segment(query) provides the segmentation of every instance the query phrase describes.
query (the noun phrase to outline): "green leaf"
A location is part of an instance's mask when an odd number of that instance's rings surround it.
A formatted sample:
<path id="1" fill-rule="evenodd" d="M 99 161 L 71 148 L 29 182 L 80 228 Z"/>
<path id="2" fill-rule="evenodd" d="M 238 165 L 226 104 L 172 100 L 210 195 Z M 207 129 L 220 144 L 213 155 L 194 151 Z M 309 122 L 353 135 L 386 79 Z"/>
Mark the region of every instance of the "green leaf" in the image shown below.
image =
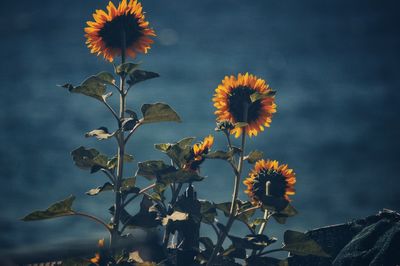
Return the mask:
<path id="1" fill-rule="evenodd" d="M 246 266 L 257 266 L 261 265 L 268 266 L 288 266 L 288 264 L 284 264 L 286 260 L 281 260 L 271 257 L 263 257 L 255 256 L 251 256 L 246 259 Z"/>
<path id="2" fill-rule="evenodd" d="M 115 67 L 115 73 L 120 76 L 124 76 L 122 77 L 129 75 L 133 73 L 135 69 L 140 65 L 138 64 L 136 64 L 128 62 L 123 64 L 122 64 Z"/>
<path id="3" fill-rule="evenodd" d="M 137 193 L 141 190 L 139 188 L 135 186 L 136 182 L 136 177 L 132 177 L 124 179 L 123 178 L 121 185 L 121 191 L 126 194 L 131 193 Z"/>
<path id="4" fill-rule="evenodd" d="M 257 162 L 257 161 L 262 159 L 264 155 L 263 156 L 263 152 L 256 150 L 252 151 L 251 151 L 248 156 L 245 157 L 245 161 L 246 159 L 248 163 L 253 164 Z"/>
<path id="5" fill-rule="evenodd" d="M 136 70 L 132 72 L 129 77 L 130 79 L 126 82 L 131 86 L 135 84 L 146 80 L 155 78 L 159 77 L 159 74 L 154 72 L 140 70 Z"/>
<path id="6" fill-rule="evenodd" d="M 138 169 L 136 174 L 144 177 L 150 180 L 172 172 L 176 171 L 175 167 L 165 164 L 163 161 L 159 160 L 149 160 L 151 161 L 139 162 L 138 165 Z"/>
<path id="7" fill-rule="evenodd" d="M 114 76 L 110 73 L 105 71 L 103 71 L 97 74 L 96 75 L 97 78 L 102 81 L 106 84 L 111 85 L 115 85 L 115 80 Z"/>
<path id="8" fill-rule="evenodd" d="M 232 245 L 225 250 L 224 249 L 223 256 L 226 256 L 234 258 L 245 259 L 246 257 L 246 250 L 243 248 L 236 247 L 233 245 Z"/>
<path id="9" fill-rule="evenodd" d="M 171 215 L 168 215 L 162 219 L 162 225 L 166 226 L 171 220 L 173 222 L 178 221 L 183 221 L 188 220 L 190 214 L 178 211 L 174 211 Z"/>
<path id="10" fill-rule="evenodd" d="M 54 218 L 62 216 L 69 215 L 73 214 L 72 205 L 73 201 L 75 200 L 75 196 L 72 196 L 72 195 L 67 198 L 52 205 L 45 210 L 43 211 L 36 211 L 29 214 L 23 218 L 21 219 L 24 221 L 32 221 L 48 219 Z"/>
<path id="11" fill-rule="evenodd" d="M 270 238 L 264 235 L 248 235 L 243 238 L 238 237 L 229 235 L 228 236 L 236 248 L 251 249 L 260 250 L 275 242 L 276 242 L 276 238 Z"/>
<path id="12" fill-rule="evenodd" d="M 181 122 L 181 120 L 177 113 L 168 105 L 164 103 L 156 103 L 154 104 L 144 104 L 141 109 L 143 116 L 143 123 L 168 122 Z"/>
<path id="13" fill-rule="evenodd" d="M 107 162 L 107 168 L 111 170 L 117 167 L 118 159 L 118 158 L 116 155 L 109 160 Z M 124 162 L 131 163 L 129 162 L 133 162 L 134 158 L 133 156 L 128 154 L 124 154 Z"/>
<path id="14" fill-rule="evenodd" d="M 256 92 L 250 95 L 250 98 L 253 103 L 260 100 L 267 98 L 269 98 L 275 96 L 276 92 L 271 90 L 272 91 L 268 91 L 268 92 L 263 94 L 263 93 Z"/>
<path id="15" fill-rule="evenodd" d="M 298 211 L 289 203 L 283 210 L 275 212 L 273 215 L 274 219 L 279 223 L 281 224 L 285 224 L 287 218 L 290 217 L 294 216 L 298 214 Z"/>
<path id="16" fill-rule="evenodd" d="M 199 242 L 203 244 L 206 250 L 208 250 L 212 251 L 214 249 L 214 245 L 212 241 L 209 237 L 200 237 L 199 240 Z"/>
<path id="17" fill-rule="evenodd" d="M 213 203 L 209 201 L 205 200 L 199 200 L 200 204 L 200 213 L 202 218 L 201 221 L 205 223 L 210 224 L 214 223 L 215 219 L 216 215 L 217 217 L 217 212 L 215 207 Z"/>
<path id="18" fill-rule="evenodd" d="M 138 120 L 138 116 L 137 116 L 136 112 L 132 111 L 134 110 L 127 109 L 125 112 L 130 116 L 128 117 L 135 119 L 133 120 Z"/>
<path id="19" fill-rule="evenodd" d="M 165 153 L 172 159 L 174 163 L 180 167 L 184 167 L 182 166 L 187 162 L 187 158 L 190 156 L 191 150 L 191 144 L 195 138 L 193 137 L 189 137 L 181 140 L 176 143 L 170 144 L 172 143 L 155 144 L 155 148 Z"/>
<path id="20" fill-rule="evenodd" d="M 88 195 L 93 196 L 97 195 L 101 192 L 105 191 L 109 191 L 113 189 L 113 185 L 111 183 L 107 182 L 105 184 L 99 187 L 92 189 L 91 189 L 87 192 L 85 193 Z"/>
<path id="21" fill-rule="evenodd" d="M 158 219 L 158 215 L 156 211 L 150 211 L 153 204 L 153 203 L 147 196 L 143 196 L 142 203 L 141 201 L 139 213 L 135 214 L 137 215 L 131 216 L 127 222 L 128 227 L 131 227 L 136 228 L 134 227 L 151 228 L 156 227 L 161 224 L 160 220 Z"/>
<path id="22" fill-rule="evenodd" d="M 125 131 L 129 131 L 133 129 L 134 129 L 134 128 L 139 121 L 137 119 L 133 118 L 126 118 L 122 120 L 122 129 Z"/>
<path id="23" fill-rule="evenodd" d="M 72 151 L 71 154 L 76 165 L 80 168 L 85 170 L 90 169 L 92 174 L 93 173 L 98 171 L 102 168 L 107 169 L 107 164 L 108 160 L 107 156 L 104 155 L 99 153 L 96 149 L 86 149 L 86 148 L 82 146 Z"/>
<path id="24" fill-rule="evenodd" d="M 217 159 L 228 160 L 232 158 L 232 157 L 236 152 L 236 150 L 232 150 L 227 152 L 218 150 L 218 151 L 207 153 L 209 154 L 204 155 L 205 158 L 210 159 Z"/>
<path id="25" fill-rule="evenodd" d="M 188 183 L 197 181 L 201 181 L 205 178 L 204 177 L 200 176 L 194 171 L 179 169 L 179 170 L 160 175 L 160 181 L 166 184 L 173 183 L 173 182 L 180 183 Z"/>
<path id="26" fill-rule="evenodd" d="M 109 133 L 107 128 L 105 127 L 101 127 L 99 128 L 86 133 L 85 136 L 86 137 L 95 137 L 99 140 L 105 140 L 110 138 L 115 135 L 116 132 L 110 133 Z"/>
<path id="27" fill-rule="evenodd" d="M 284 245 L 283 250 L 290 252 L 296 255 L 303 256 L 311 255 L 323 257 L 330 257 L 330 255 L 325 252 L 319 244 L 304 233 L 290 230 L 287 230 L 284 234 Z"/>
<path id="28" fill-rule="evenodd" d="M 255 219 L 251 222 L 249 224 L 250 227 L 253 228 L 254 228 L 259 225 L 265 222 L 269 222 L 267 221 L 269 220 L 261 218 L 257 218 Z"/>
<path id="29" fill-rule="evenodd" d="M 229 216 L 230 212 L 231 204 L 231 202 L 225 202 L 221 203 L 215 204 L 215 207 L 223 212 L 225 216 Z"/>
<path id="30" fill-rule="evenodd" d="M 91 76 L 84 81 L 79 86 L 75 87 L 71 84 L 68 83 L 61 86 L 61 87 L 66 88 L 72 93 L 79 93 L 96 99 L 103 102 L 109 95 L 107 97 L 106 90 L 106 85 L 105 85 L 107 82 L 100 78 L 96 76 Z"/>

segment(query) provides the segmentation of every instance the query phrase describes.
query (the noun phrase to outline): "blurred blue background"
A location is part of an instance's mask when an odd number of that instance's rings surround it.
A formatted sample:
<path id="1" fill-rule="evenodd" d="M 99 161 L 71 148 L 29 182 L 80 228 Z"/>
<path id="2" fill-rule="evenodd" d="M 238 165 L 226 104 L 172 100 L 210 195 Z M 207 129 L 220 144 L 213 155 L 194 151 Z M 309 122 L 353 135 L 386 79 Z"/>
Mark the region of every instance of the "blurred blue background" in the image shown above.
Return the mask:
<path id="1" fill-rule="evenodd" d="M 128 97 L 128 107 L 139 111 L 142 103 L 167 102 L 177 110 L 184 122 L 180 124 L 154 124 L 141 127 L 128 146 L 128 151 L 136 157 L 135 163 L 127 167 L 126 177 L 133 175 L 137 161 L 166 158 L 153 149 L 153 143 L 173 142 L 187 136 L 203 137 L 213 132 L 215 118 L 211 100 L 214 90 L 225 75 L 248 71 L 265 79 L 277 92 L 278 111 L 269 130 L 250 140 L 248 150 L 256 148 L 265 152 L 266 156 L 289 164 L 297 173 L 297 193 L 293 198 L 293 204 L 299 211 L 299 215 L 291 219 L 286 227 L 270 222 L 271 236 L 287 228 L 303 230 L 363 217 L 374 213 L 383 208 L 400 209 L 398 175 L 400 140 L 399 108 L 400 98 L 398 69 L 400 41 L 398 23 L 398 6 L 395 1 L 338 1 L 316 0 L 302 1 L 238 0 L 168 1 L 142 0 L 147 17 L 158 36 L 148 55 L 139 57 L 143 69 L 160 72 L 161 78 L 138 84 Z M 74 167 L 69 152 L 80 145 L 97 148 L 111 156 L 115 153 L 115 142 L 84 139 L 84 133 L 100 126 L 115 129 L 115 120 L 98 101 L 55 87 L 66 82 L 77 84 L 86 77 L 102 70 L 112 71 L 112 67 L 101 58 L 91 55 L 86 47 L 83 29 L 95 8 L 105 8 L 106 1 L 23 1 L 2 2 L 0 21 L 1 47 L 0 96 L 0 121 L 3 128 L 0 134 L 0 175 L 1 179 L 0 248 L 5 249 L 47 242 L 104 235 L 103 228 L 81 218 L 67 218 L 26 224 L 18 220 L 30 211 L 42 208 L 73 193 L 77 198 L 74 208 L 109 218 L 107 211 L 113 199 L 111 193 L 105 193 L 95 198 L 84 195 L 86 191 L 107 181 L 100 173 L 93 175 Z M 204 163 L 201 173 L 209 177 L 197 186 L 199 197 L 220 202 L 230 200 L 233 180 L 228 165 L 214 160 Z M 226 142 L 217 134 L 216 148 L 223 148 Z M 245 229 L 238 223 L 234 229 L 238 233 Z M 111 103 L 118 104 L 115 94 Z"/>

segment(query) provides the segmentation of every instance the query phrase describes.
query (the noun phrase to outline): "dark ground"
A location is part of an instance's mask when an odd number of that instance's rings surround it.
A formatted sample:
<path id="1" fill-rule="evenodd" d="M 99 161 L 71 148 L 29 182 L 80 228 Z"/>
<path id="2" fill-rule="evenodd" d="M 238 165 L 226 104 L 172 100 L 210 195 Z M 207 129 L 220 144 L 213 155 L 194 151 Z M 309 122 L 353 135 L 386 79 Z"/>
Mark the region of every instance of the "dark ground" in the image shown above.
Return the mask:
<path id="1" fill-rule="evenodd" d="M 145 11 L 158 37 L 148 56 L 139 58 L 143 63 L 143 68 L 161 73 L 161 78 L 139 85 L 128 99 L 130 106 L 138 110 L 141 103 L 163 101 L 170 103 L 182 116 L 184 123 L 151 125 L 140 129 L 128 148 L 138 161 L 163 157 L 152 148 L 153 143 L 175 141 L 183 137 L 195 135 L 201 138 L 213 131 L 214 119 L 211 97 L 216 86 L 226 74 L 249 71 L 266 79 L 277 92 L 278 111 L 269 130 L 249 142 L 251 147 L 261 149 L 271 158 L 288 163 L 298 174 L 297 192 L 293 203 L 301 213 L 285 227 L 271 223 L 272 235 L 287 228 L 302 230 L 371 215 L 383 208 L 400 209 L 398 164 L 400 123 L 398 118 L 400 99 L 398 67 L 400 41 L 398 23 L 398 6 L 395 1 L 273 1 L 255 0 L 246 2 L 229 0 L 169 1 L 144 0 Z M 83 28 L 95 8 L 103 8 L 107 1 L 40 1 L 23 1 L 2 3 L 0 22 L 1 98 L 0 169 L 2 210 L 0 216 L 0 248 L 11 248 L 23 245 L 33 245 L 42 241 L 55 242 L 82 237 L 95 237 L 104 233 L 101 228 L 78 218 L 70 218 L 34 223 L 24 223 L 17 220 L 32 210 L 44 207 L 71 194 L 77 195 L 76 208 L 106 217 L 112 196 L 104 194 L 95 199 L 84 195 L 85 191 L 107 181 L 100 174 L 93 176 L 74 167 L 69 152 L 80 145 L 97 147 L 111 155 L 115 152 L 113 142 L 98 142 L 84 138 L 83 133 L 100 126 L 114 127 L 112 118 L 98 102 L 79 95 L 71 95 L 54 85 L 66 82 L 78 83 L 87 76 L 111 68 L 100 58 L 90 55 L 84 43 Z M 227 166 L 220 167 L 216 162 L 209 162 L 202 168 L 207 180 L 197 186 L 200 197 L 220 202 L 230 199 L 232 178 Z M 219 136 L 215 147 L 222 148 L 225 144 Z"/>

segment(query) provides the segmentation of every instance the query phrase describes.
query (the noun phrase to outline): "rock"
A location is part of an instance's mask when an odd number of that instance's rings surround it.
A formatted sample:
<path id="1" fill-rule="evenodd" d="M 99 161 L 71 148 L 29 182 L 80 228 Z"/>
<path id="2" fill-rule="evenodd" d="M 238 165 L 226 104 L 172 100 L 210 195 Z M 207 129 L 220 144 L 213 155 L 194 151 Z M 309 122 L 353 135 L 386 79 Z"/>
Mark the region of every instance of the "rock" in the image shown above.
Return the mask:
<path id="1" fill-rule="evenodd" d="M 358 265 L 363 266 L 391 266 L 400 265 L 400 214 L 396 212 L 388 210 L 384 210 L 376 215 L 344 224 L 335 225 L 312 230 L 306 233 L 310 237 L 320 244 L 324 251 L 331 255 L 331 258 L 321 258 L 313 256 L 293 256 L 288 259 L 289 265 L 300 266 L 331 266 L 354 266 Z"/>

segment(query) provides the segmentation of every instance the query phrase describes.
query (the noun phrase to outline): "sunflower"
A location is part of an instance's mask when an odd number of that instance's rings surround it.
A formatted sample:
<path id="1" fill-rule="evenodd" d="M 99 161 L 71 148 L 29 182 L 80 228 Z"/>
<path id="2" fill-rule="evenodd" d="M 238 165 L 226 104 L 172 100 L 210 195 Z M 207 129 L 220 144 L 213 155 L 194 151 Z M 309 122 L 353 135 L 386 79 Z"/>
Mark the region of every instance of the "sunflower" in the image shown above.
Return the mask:
<path id="1" fill-rule="evenodd" d="M 98 9 L 93 15 L 94 21 L 88 21 L 85 30 L 86 44 L 92 53 L 102 54 L 106 60 L 112 62 L 115 57 L 122 54 L 122 49 L 125 48 L 126 55 L 134 58 L 138 52 L 146 53 L 153 42 L 148 36 L 156 36 L 154 30 L 149 27 L 149 22 L 145 21 L 145 16 L 141 4 L 134 0 L 126 1 L 128 0 L 122 0 L 117 7 L 110 1 L 107 7 L 107 12 Z"/>
<path id="2" fill-rule="evenodd" d="M 260 160 L 256 162 L 254 169 L 250 173 L 248 178 L 243 182 L 248 188 L 244 191 L 250 198 L 254 206 L 255 205 L 271 206 L 279 210 L 285 208 L 290 201 L 289 195 L 294 195 L 295 193 L 294 185 L 296 182 L 295 174 L 293 170 L 288 168 L 288 164 L 283 164 L 279 165 L 278 161 L 274 160 Z"/>
<path id="3" fill-rule="evenodd" d="M 103 262 L 104 264 L 102 257 L 100 253 L 102 252 L 97 252 L 99 253 L 95 253 L 95 257 L 91 258 L 90 261 L 90 262 L 94 264 L 99 265 Z M 100 250 L 104 249 L 104 241 L 105 243 L 104 239 L 100 239 L 98 242 L 98 247 Z"/>
<path id="4" fill-rule="evenodd" d="M 227 120 L 233 123 L 242 122 L 248 123 L 245 127 L 237 127 L 232 130 L 230 134 L 235 134 L 235 137 L 240 137 L 244 128 L 249 136 L 256 136 L 259 132 L 264 130 L 264 127 L 269 127 L 271 122 L 272 114 L 276 112 L 276 106 L 273 92 L 269 86 L 264 80 L 247 73 L 243 75 L 239 73 L 237 77 L 233 76 L 226 76 L 220 85 L 216 88 L 213 100 L 214 106 L 218 109 L 214 112 L 217 116 L 217 121 Z M 263 96 L 253 102 L 252 101 L 250 96 L 255 93 L 259 93 Z"/>
<path id="5" fill-rule="evenodd" d="M 194 144 L 192 148 L 191 147 L 190 155 L 188 161 L 184 166 L 183 168 L 186 169 L 190 169 L 195 171 L 199 169 L 200 164 L 205 160 L 204 155 L 208 154 L 208 153 L 212 146 L 214 141 L 214 137 L 211 135 L 207 136 L 202 142 Z"/>

